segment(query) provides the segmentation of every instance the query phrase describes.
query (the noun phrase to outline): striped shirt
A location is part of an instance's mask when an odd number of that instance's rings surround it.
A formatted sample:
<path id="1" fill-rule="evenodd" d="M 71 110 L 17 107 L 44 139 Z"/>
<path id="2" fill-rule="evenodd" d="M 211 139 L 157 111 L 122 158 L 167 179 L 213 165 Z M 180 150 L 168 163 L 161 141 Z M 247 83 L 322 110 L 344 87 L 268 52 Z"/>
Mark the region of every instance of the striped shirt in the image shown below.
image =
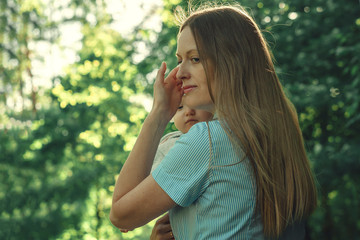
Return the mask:
<path id="1" fill-rule="evenodd" d="M 255 181 L 251 172 L 249 162 L 247 158 L 242 161 L 241 153 L 236 153 L 227 135 L 217 119 L 207 123 L 203 122 L 195 124 L 187 133 L 182 135 L 152 174 L 155 180 L 166 193 L 176 202 L 177 206 L 170 210 L 170 221 L 175 239 L 197 240 L 202 239 L 264 239 L 262 231 L 263 229 L 260 214 L 254 214 L 256 201 L 256 192 Z"/>

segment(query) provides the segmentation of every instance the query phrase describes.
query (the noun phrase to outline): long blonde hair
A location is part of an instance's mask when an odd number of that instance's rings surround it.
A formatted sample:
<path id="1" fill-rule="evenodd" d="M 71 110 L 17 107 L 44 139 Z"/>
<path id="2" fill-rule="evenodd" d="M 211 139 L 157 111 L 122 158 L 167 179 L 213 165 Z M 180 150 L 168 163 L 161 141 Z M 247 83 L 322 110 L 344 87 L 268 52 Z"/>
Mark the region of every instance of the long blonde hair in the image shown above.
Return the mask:
<path id="1" fill-rule="evenodd" d="M 295 108 L 286 96 L 278 79 L 267 44 L 254 20 L 239 6 L 222 6 L 218 7 L 207 7 L 196 10 L 183 20 L 180 28 L 180 32 L 187 26 L 191 27 L 198 49 L 200 58 L 207 74 L 209 89 L 219 120 L 223 122 L 229 136 L 233 136 L 233 140 L 245 153 L 250 160 L 256 181 L 257 191 L 257 201 L 256 205 L 261 214 L 265 235 L 271 237 L 279 237 L 286 227 L 309 216 L 316 207 L 317 195 L 314 180 L 304 146 L 303 140 Z M 178 10 L 178 16 L 184 15 Z"/>

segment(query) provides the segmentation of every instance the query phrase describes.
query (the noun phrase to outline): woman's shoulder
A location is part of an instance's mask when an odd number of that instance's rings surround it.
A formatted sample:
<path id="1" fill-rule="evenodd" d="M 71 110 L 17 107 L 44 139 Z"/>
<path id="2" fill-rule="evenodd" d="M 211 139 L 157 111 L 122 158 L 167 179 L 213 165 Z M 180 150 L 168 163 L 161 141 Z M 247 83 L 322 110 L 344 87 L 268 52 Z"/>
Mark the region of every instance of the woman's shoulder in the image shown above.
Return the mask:
<path id="1" fill-rule="evenodd" d="M 182 135 L 181 138 L 184 141 L 190 142 L 195 144 L 196 145 L 203 144 L 204 146 L 208 146 L 211 140 L 212 146 L 213 144 L 217 145 L 221 144 L 221 145 L 229 143 L 229 139 L 225 131 L 218 120 L 211 120 L 213 121 L 205 122 L 200 122 L 192 126 L 188 133 Z"/>
<path id="2" fill-rule="evenodd" d="M 212 121 L 202 122 L 197 123 L 191 127 L 188 133 L 191 132 L 207 132 L 212 129 L 222 129 L 222 127 L 219 121 L 220 120 L 210 120 Z"/>
<path id="3" fill-rule="evenodd" d="M 209 132 L 211 135 L 211 137 L 214 137 L 226 135 L 226 134 L 221 124 L 218 120 L 214 120 L 206 122 L 201 122 L 197 123 L 191 127 L 188 133 L 183 135 L 189 135 L 187 136 L 196 135 L 204 135 L 209 136 Z"/>

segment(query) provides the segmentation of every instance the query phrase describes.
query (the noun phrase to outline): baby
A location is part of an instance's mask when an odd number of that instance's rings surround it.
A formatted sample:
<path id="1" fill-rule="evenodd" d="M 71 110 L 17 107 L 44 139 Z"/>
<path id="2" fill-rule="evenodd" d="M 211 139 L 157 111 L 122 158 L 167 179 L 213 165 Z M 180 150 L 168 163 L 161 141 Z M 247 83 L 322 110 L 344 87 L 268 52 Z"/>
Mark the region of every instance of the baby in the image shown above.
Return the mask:
<path id="1" fill-rule="evenodd" d="M 162 137 L 159 144 L 158 149 L 153 162 L 152 171 L 156 168 L 164 157 L 174 144 L 179 137 L 183 134 L 188 132 L 191 127 L 195 124 L 199 122 L 212 120 L 213 116 L 212 113 L 202 110 L 197 110 L 191 109 L 185 105 L 181 104 L 173 118 L 175 126 L 179 131 L 169 133 Z"/>
<path id="2" fill-rule="evenodd" d="M 213 114 L 209 112 L 202 110 L 197 110 L 191 109 L 185 105 L 181 104 L 173 118 L 174 124 L 179 131 L 171 132 L 162 137 L 159 144 L 154 160 L 151 172 L 158 166 L 164 157 L 173 146 L 178 138 L 183 134 L 188 132 L 193 125 L 199 122 L 208 121 L 213 120 Z M 157 222 L 152 232 L 150 239 L 157 239 L 157 236 L 160 236 L 165 230 L 165 233 L 171 230 L 168 214 L 166 214 Z M 126 233 L 129 231 L 125 229 L 121 229 L 121 232 Z M 162 225 L 158 230 L 157 226 Z"/>

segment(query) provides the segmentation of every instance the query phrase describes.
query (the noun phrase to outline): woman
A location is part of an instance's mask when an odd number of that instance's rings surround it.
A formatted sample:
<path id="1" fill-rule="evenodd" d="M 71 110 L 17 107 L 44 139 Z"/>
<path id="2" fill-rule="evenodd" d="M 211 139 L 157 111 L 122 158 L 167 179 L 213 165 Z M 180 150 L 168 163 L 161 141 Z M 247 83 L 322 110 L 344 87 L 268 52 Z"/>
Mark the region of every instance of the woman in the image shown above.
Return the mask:
<path id="1" fill-rule="evenodd" d="M 266 44 L 256 24 L 244 10 L 238 7 L 213 7 L 196 11 L 183 21 L 178 36 L 177 56 L 179 64 L 164 80 L 166 65 L 163 63 L 158 73 L 154 88 L 154 106 L 145 121 L 134 147 L 122 169 L 116 183 L 110 217 L 113 224 L 119 228 L 133 229 L 144 224 L 169 210 L 172 230 L 168 232 L 169 238 L 184 239 L 262 239 L 266 238 L 301 239 L 304 234 L 304 221 L 316 207 L 316 189 L 305 151 L 295 109 L 285 95 L 277 76 Z M 178 140 L 159 166 L 149 177 L 149 174 L 157 146 L 167 123 L 175 113 L 183 95 L 183 104 L 191 108 L 205 110 L 214 114 L 217 119 L 206 123 L 197 123 Z"/>

